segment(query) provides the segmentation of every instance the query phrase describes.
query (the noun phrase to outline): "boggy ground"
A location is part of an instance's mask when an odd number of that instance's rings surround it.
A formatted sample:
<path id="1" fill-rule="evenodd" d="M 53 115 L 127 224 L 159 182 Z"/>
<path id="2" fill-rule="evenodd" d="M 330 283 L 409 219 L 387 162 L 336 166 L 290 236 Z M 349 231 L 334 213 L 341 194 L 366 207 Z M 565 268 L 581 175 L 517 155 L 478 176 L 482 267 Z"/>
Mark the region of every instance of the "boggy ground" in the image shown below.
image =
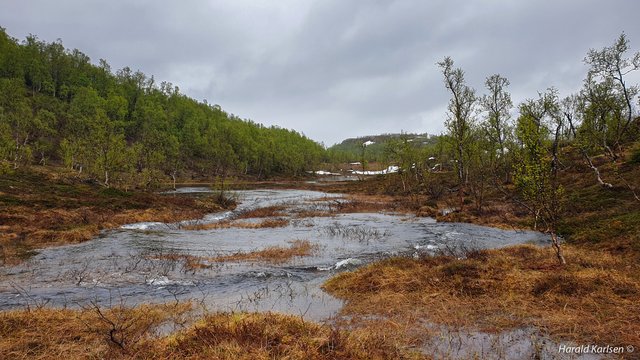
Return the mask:
<path id="1" fill-rule="evenodd" d="M 148 221 L 173 222 L 190 219 L 197 219 L 208 213 L 222 209 L 215 198 L 192 198 L 183 196 L 160 195 L 149 192 L 134 191 L 130 192 L 99 186 L 67 173 L 60 169 L 34 167 L 28 170 L 20 170 L 12 174 L 0 176 L 0 264 L 16 264 L 32 255 L 34 249 L 57 245 L 86 241 L 94 237 L 103 229 L 113 228 L 129 223 Z"/>

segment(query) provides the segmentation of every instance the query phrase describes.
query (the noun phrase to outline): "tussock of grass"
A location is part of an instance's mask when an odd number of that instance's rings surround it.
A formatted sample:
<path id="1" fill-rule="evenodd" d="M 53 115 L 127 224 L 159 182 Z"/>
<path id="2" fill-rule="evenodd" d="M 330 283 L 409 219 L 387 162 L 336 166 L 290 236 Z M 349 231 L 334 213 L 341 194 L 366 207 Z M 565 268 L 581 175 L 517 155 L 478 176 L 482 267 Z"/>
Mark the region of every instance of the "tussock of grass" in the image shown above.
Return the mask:
<path id="1" fill-rule="evenodd" d="M 275 246 L 266 248 L 258 251 L 243 253 L 238 253 L 230 255 L 211 258 L 211 260 L 220 262 L 233 261 L 264 261 L 276 263 L 280 263 L 285 262 L 295 257 L 309 256 L 317 249 L 317 245 L 313 244 L 307 240 L 295 240 L 290 242 L 290 247 L 285 247 Z"/>
<path id="2" fill-rule="evenodd" d="M 250 252 L 240 252 L 229 255 L 210 257 L 204 257 L 175 253 L 165 254 L 153 256 L 153 258 L 174 261 L 183 261 L 185 269 L 192 270 L 202 269 L 210 267 L 210 262 L 226 262 L 255 261 L 275 263 L 282 263 L 290 260 L 296 257 L 310 256 L 318 249 L 318 245 L 313 244 L 307 240 L 294 240 L 289 242 L 290 246 L 286 247 L 276 246 L 268 247 L 264 249 Z"/>
<path id="3" fill-rule="evenodd" d="M 202 269 L 206 269 L 211 267 L 210 265 L 205 263 L 206 258 L 198 256 L 178 253 L 171 253 L 149 256 L 148 258 L 154 259 L 165 260 L 172 262 L 182 262 L 185 270 L 192 271 Z"/>
<path id="4" fill-rule="evenodd" d="M 268 313 L 256 314 L 219 314 L 207 317 L 191 329 L 172 338 L 168 343 L 177 357 L 184 358 L 255 359 L 287 358 L 292 359 L 365 359 L 400 358 L 404 353 L 386 341 L 373 341 L 362 334 L 351 334 L 324 326 L 305 321 L 297 317 Z"/>
<path id="5" fill-rule="evenodd" d="M 104 358 L 115 359 L 141 358 L 146 359 L 359 359 L 417 358 L 416 354 L 409 353 L 390 340 L 376 335 L 357 331 L 352 332 L 340 331 L 328 326 L 305 321 L 299 317 L 270 313 L 217 313 L 208 315 L 182 331 L 161 337 L 156 334 L 157 327 L 167 322 L 182 324 L 189 318 L 184 315 L 190 308 L 184 305 L 158 305 L 108 310 L 91 309 L 81 310 L 40 309 L 31 311 L 13 311 L 0 313 L 0 357 L 4 359 L 20 358 L 39 359 L 59 358 L 70 359 Z"/>
<path id="6" fill-rule="evenodd" d="M 241 219 L 256 218 L 279 217 L 283 216 L 286 209 L 286 207 L 282 205 L 275 205 L 271 206 L 253 209 L 248 210 L 238 213 L 234 218 Z"/>
<path id="7" fill-rule="evenodd" d="M 463 260 L 445 256 L 427 257 L 421 259 L 395 258 L 382 261 L 353 272 L 342 273 L 326 282 L 325 290 L 348 301 L 345 312 L 349 314 L 380 315 L 391 318 L 404 318 L 408 316 L 454 327 L 479 327 L 487 332 L 526 326 L 546 328 L 552 336 L 582 343 L 640 345 L 640 272 L 637 265 L 631 266 L 620 259 L 608 254 L 566 246 L 567 267 L 561 268 L 550 249 L 524 245 L 504 249 L 475 251 Z"/>
<path id="8" fill-rule="evenodd" d="M 390 197 L 380 196 L 353 195 L 348 198 L 348 201 L 336 201 L 334 207 L 336 213 L 355 213 L 370 212 L 393 211 L 399 209 Z"/>
<path id="9" fill-rule="evenodd" d="M 222 221 L 214 223 L 204 224 L 196 224 L 183 227 L 188 230 L 206 230 L 221 229 L 236 228 L 251 229 L 274 228 L 284 227 L 288 226 L 290 221 L 288 219 L 280 218 L 276 218 L 272 219 L 266 219 L 259 222 L 233 221 Z"/>

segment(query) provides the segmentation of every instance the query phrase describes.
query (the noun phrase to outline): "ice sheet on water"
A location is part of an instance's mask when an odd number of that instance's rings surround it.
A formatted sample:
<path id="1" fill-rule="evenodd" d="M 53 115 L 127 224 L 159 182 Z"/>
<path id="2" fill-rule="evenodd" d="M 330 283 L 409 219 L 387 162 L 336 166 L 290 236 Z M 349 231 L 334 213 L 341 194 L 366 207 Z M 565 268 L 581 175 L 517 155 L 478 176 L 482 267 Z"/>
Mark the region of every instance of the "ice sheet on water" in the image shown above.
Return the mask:
<path id="1" fill-rule="evenodd" d="M 358 266 L 363 264 L 363 261 L 359 259 L 355 258 L 348 258 L 343 260 L 339 261 L 335 264 L 335 269 L 339 269 L 349 267 Z"/>
<path id="2" fill-rule="evenodd" d="M 147 285 L 158 286 L 168 286 L 172 285 L 189 286 L 194 286 L 195 284 L 191 281 L 186 281 L 172 280 L 165 276 L 158 276 L 160 277 L 148 279 L 147 282 L 146 280 Z"/>
<path id="3" fill-rule="evenodd" d="M 123 225 L 122 224 L 121 229 L 132 230 L 148 230 L 164 226 L 165 224 L 161 222 L 141 222 L 139 223 L 135 223 Z"/>
<path id="4" fill-rule="evenodd" d="M 414 249 L 419 250 L 425 249 L 428 250 L 434 250 L 438 248 L 436 245 L 429 244 L 425 245 L 421 245 L 418 244 L 414 245 Z"/>

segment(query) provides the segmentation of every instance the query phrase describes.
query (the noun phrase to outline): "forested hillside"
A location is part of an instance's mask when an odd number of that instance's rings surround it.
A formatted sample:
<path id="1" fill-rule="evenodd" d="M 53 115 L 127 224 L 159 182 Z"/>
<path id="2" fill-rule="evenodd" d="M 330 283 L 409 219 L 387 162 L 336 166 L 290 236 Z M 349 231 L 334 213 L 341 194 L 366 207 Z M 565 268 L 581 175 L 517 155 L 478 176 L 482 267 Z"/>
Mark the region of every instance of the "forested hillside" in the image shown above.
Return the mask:
<path id="1" fill-rule="evenodd" d="M 334 162 L 351 162 L 356 161 L 379 162 L 385 162 L 389 160 L 393 152 L 392 148 L 396 146 L 398 142 L 405 142 L 410 143 L 411 147 L 417 149 L 425 147 L 427 145 L 435 145 L 438 141 L 439 137 L 426 134 L 396 133 L 398 134 L 391 134 L 373 135 L 347 139 L 327 149 L 328 155 Z"/>
<path id="2" fill-rule="evenodd" d="M 157 83 L 154 78 L 126 67 L 114 73 L 107 62 L 101 59 L 97 65 L 92 63 L 89 57 L 77 49 L 67 50 L 60 41 L 47 43 L 32 35 L 22 41 L 12 38 L 0 27 L 0 172 L 6 172 L 24 166 L 54 163 L 88 175 L 105 186 L 120 185 L 150 186 L 186 174 L 210 178 L 249 174 L 261 178 L 277 175 L 297 176 L 314 165 L 325 154 L 322 146 L 297 132 L 276 127 L 267 127 L 225 112 L 219 106 L 197 101 L 180 93 L 178 87 L 166 82 Z"/>

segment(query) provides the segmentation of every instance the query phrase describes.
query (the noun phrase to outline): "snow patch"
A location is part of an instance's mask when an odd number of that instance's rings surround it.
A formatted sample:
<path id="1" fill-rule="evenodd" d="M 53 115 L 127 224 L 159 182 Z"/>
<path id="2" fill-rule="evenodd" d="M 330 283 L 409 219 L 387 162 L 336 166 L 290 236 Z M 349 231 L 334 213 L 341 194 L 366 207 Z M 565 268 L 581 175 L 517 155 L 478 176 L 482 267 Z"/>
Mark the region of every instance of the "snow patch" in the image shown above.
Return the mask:
<path id="1" fill-rule="evenodd" d="M 337 173 L 321 170 L 319 170 L 312 173 L 315 173 L 317 175 L 327 175 L 338 176 L 342 175 L 341 173 Z"/>
<path id="2" fill-rule="evenodd" d="M 396 173 L 400 170 L 398 166 L 391 165 L 393 166 L 389 166 L 387 169 L 376 171 L 362 171 L 356 170 L 352 171 L 353 174 L 362 175 L 381 175 L 385 174 Z"/>

